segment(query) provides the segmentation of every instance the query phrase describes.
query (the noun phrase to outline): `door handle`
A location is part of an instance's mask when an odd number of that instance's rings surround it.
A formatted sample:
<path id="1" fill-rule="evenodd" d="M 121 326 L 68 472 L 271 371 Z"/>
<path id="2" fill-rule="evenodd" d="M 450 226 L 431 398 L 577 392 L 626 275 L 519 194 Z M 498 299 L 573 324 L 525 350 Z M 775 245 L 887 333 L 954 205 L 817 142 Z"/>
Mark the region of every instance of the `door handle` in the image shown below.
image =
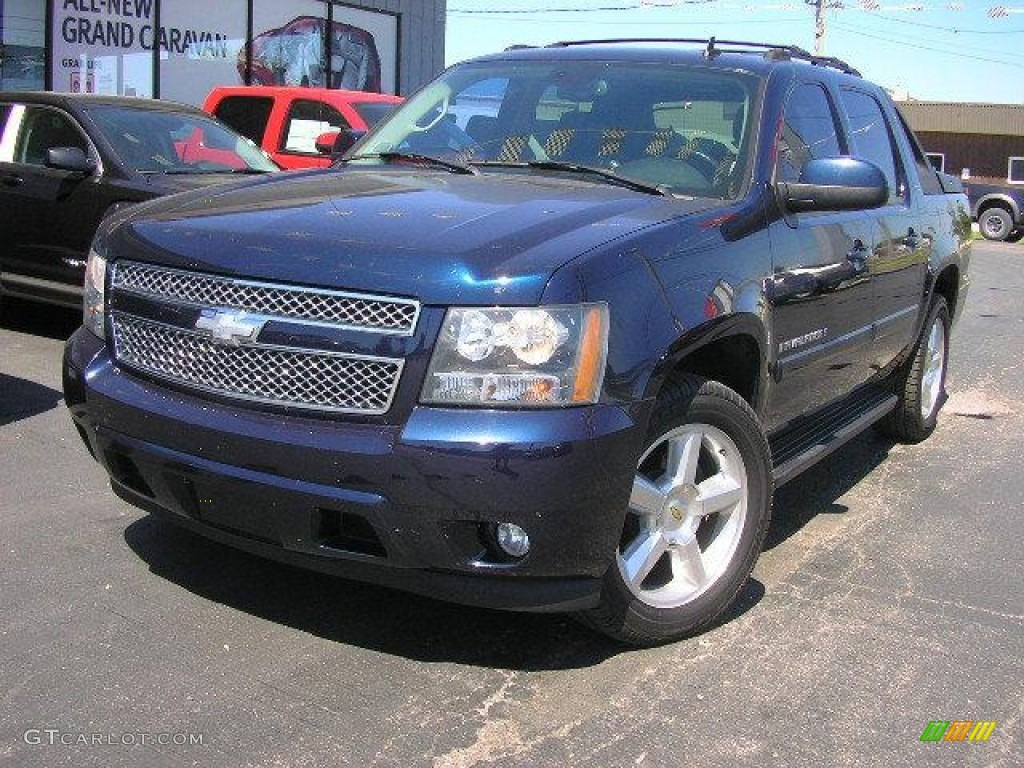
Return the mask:
<path id="1" fill-rule="evenodd" d="M 24 179 L 19 175 L 11 173 L 0 176 L 0 183 L 9 187 L 17 187 L 24 183 Z"/>

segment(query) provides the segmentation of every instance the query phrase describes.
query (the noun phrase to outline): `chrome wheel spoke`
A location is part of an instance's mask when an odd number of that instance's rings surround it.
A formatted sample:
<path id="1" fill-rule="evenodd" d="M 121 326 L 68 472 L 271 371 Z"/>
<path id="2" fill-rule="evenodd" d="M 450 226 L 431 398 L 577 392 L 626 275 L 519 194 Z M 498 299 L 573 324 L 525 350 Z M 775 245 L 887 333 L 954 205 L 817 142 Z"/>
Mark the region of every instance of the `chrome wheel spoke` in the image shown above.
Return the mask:
<path id="1" fill-rule="evenodd" d="M 695 482 L 703 435 L 699 432 L 692 432 L 669 441 L 666 465 L 666 473 L 671 485 L 680 485 Z"/>
<path id="2" fill-rule="evenodd" d="M 707 581 L 707 573 L 705 568 L 704 557 L 696 537 L 691 537 L 688 541 L 677 544 L 671 551 L 671 563 L 673 576 L 682 578 L 695 587 L 702 587 Z"/>
<path id="3" fill-rule="evenodd" d="M 654 518 L 660 514 L 665 501 L 665 497 L 661 489 L 651 481 L 641 475 L 636 475 L 629 501 L 629 509 L 641 517 Z"/>
<path id="4" fill-rule="evenodd" d="M 744 499 L 744 489 L 738 481 L 721 472 L 703 481 L 697 486 L 700 492 L 701 514 L 705 516 L 718 512 L 728 511 Z"/>
<path id="5" fill-rule="evenodd" d="M 627 579 L 633 586 L 639 589 L 642 583 L 666 551 L 668 546 L 660 530 L 642 531 L 621 554 L 623 568 Z"/>

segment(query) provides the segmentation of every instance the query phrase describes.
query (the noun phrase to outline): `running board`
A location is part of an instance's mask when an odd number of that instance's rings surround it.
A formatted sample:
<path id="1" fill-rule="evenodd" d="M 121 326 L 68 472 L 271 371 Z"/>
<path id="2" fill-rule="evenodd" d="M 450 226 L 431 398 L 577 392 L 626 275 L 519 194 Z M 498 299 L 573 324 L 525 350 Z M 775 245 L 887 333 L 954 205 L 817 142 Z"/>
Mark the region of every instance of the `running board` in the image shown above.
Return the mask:
<path id="1" fill-rule="evenodd" d="M 898 397 L 888 391 L 875 389 L 860 393 L 829 407 L 821 415 L 769 439 L 773 462 L 773 476 L 776 487 L 781 486 L 856 436 L 891 411 L 897 405 Z"/>

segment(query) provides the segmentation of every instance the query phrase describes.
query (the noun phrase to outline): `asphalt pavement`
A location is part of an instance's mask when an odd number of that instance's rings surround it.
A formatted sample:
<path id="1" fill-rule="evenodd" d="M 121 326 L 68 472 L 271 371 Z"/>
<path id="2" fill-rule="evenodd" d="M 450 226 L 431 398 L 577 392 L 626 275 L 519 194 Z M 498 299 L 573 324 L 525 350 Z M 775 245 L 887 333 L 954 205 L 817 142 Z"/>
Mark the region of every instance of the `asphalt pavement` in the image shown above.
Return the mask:
<path id="1" fill-rule="evenodd" d="M 153 519 L 116 498 L 75 434 L 60 397 L 61 342 L 77 325 L 76 314 L 8 301 L 0 328 L 0 766 L 434 766 L 1001 766 L 1023 766 L 1024 600 L 1021 593 L 1024 529 L 1024 375 L 1024 245 L 977 243 L 974 250 L 973 288 L 952 342 L 949 401 L 931 440 L 905 447 L 868 432 L 778 492 L 768 544 L 738 607 L 721 625 L 697 638 L 652 650 L 622 650 L 562 616 L 520 615 L 460 607 L 302 571 L 237 552 Z M 930 721 L 996 721 L 986 742 L 921 742 Z"/>

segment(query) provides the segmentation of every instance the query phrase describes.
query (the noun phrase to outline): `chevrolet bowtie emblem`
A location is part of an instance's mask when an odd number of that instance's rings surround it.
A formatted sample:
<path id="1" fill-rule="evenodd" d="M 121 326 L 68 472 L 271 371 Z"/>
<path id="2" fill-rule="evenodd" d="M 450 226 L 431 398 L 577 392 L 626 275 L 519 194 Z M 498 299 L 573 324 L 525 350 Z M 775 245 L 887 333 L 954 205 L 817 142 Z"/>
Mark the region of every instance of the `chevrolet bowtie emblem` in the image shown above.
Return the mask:
<path id="1" fill-rule="evenodd" d="M 253 342 L 262 330 L 267 321 L 259 316 L 252 316 L 242 310 L 205 309 L 195 323 L 196 330 L 207 332 L 213 338 L 237 347 L 245 342 Z"/>

